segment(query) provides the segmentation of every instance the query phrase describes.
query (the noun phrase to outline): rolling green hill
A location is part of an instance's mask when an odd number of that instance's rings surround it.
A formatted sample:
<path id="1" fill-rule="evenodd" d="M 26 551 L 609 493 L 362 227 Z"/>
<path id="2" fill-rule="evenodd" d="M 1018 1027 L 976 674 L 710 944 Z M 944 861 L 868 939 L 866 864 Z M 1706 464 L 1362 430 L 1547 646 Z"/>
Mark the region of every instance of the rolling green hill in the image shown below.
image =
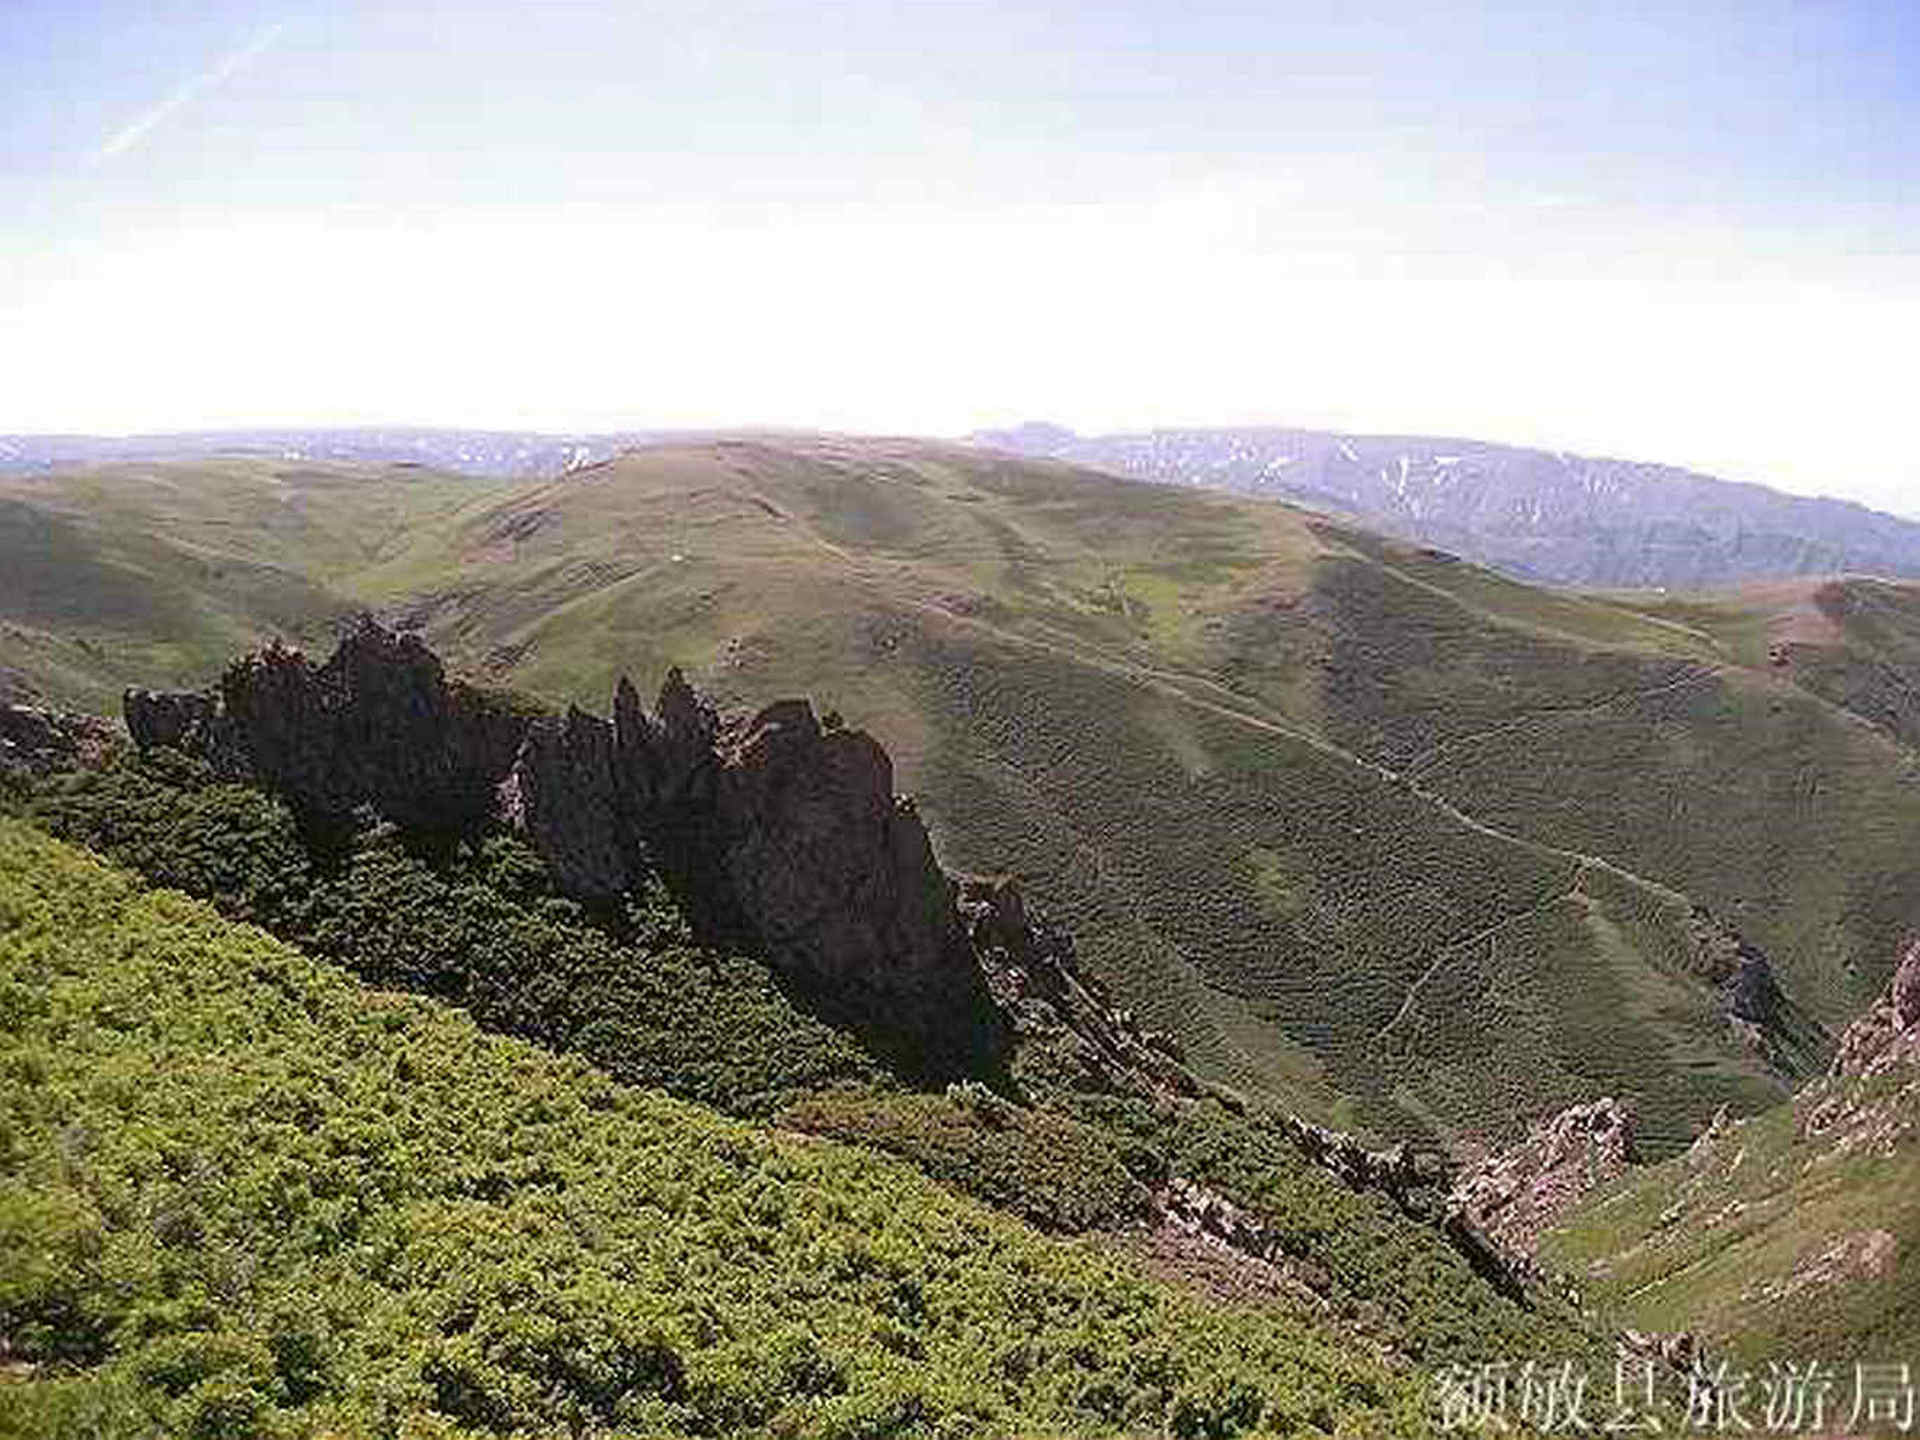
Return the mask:
<path id="1" fill-rule="evenodd" d="M 188 497 L 208 483 L 237 496 L 296 494 L 301 521 L 253 551 L 315 591 L 310 631 L 335 603 L 379 607 L 485 677 L 601 710 L 620 672 L 650 686 L 674 662 L 726 702 L 809 692 L 885 742 L 950 867 L 1019 871 L 1125 1003 L 1180 1038 L 1202 1072 L 1347 1127 L 1471 1146 L 1511 1136 L 1529 1115 L 1607 1091 L 1633 1099 L 1655 1151 L 1681 1146 L 1723 1102 L 1750 1113 L 1782 1097 L 1883 979 L 1896 934 L 1920 918 L 1920 792 L 1904 735 L 1865 723 L 1803 671 L 1783 670 L 1689 602 L 1548 592 L 1270 502 L 1127 483 L 1067 466 L 921 442 L 764 435 L 657 446 L 547 482 L 495 483 L 331 468 L 329 484 L 275 479 L 270 462 L 160 469 L 107 510 L 62 477 L 0 485 L 4 497 L 107 537 L 138 529 L 184 551 L 204 527 Z M 189 633 L 176 617 L 134 610 L 87 621 L 104 659 L 69 673 L 22 647 L 1 656 L 57 699 L 95 700 L 113 683 L 178 679 L 194 667 L 182 652 L 156 673 L 131 663 Z M 1782 994 L 1754 1028 L 1727 1018 L 1739 957 L 1759 951 Z M 248 594 L 232 595 L 233 627 L 278 628 Z"/>
<path id="2" fill-rule="evenodd" d="M 0 609 L 0 699 L 9 691 L 110 714 L 127 683 L 202 683 L 234 654 L 270 635 L 315 644 L 356 608 L 351 577 L 404 545 L 418 527 L 449 507 L 486 491 L 490 482 L 438 475 L 407 464 L 359 467 L 327 463 L 211 459 L 190 464 L 125 464 L 0 480 L 0 549 L 8 574 Z"/>

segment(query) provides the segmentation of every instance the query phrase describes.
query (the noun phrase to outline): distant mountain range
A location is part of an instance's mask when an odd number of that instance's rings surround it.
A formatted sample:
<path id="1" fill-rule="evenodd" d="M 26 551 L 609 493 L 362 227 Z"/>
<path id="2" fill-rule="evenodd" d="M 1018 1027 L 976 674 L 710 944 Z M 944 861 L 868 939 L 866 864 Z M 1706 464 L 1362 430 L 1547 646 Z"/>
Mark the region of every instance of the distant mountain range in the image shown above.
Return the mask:
<path id="1" fill-rule="evenodd" d="M 1920 525 L 1842 500 L 1806 498 L 1662 465 L 1431 437 L 1358 435 L 1278 428 L 1165 430 L 1093 436 L 1039 423 L 975 434 L 974 443 L 1027 456 L 1062 459 L 1143 480 L 1267 495 L 1353 516 L 1374 528 L 1453 551 L 1529 580 L 1597 587 L 1709 588 L 1765 578 L 1860 573 L 1893 577 L 1920 577 Z"/>
<path id="2" fill-rule="evenodd" d="M 1037 423 L 972 435 L 972 444 L 1029 457 L 1060 459 L 1138 480 L 1269 496 L 1354 518 L 1375 529 L 1462 555 L 1531 581 L 1602 588 L 1706 589 L 1768 579 L 1849 574 L 1920 579 L 1920 524 L 1841 500 L 1806 498 L 1662 465 L 1525 449 L 1463 439 L 1356 435 L 1280 428 L 1170 430 L 1091 436 L 1050 424 Z M 25 474 L 107 463 L 231 458 L 413 464 L 449 473 L 518 479 L 553 478 L 663 438 L 697 439 L 696 432 L 632 431 L 562 433 L 393 427 L 345 429 L 290 428 L 116 437 L 0 435 L 0 474 Z"/>
<path id="3" fill-rule="evenodd" d="M 301 428 L 173 433 L 111 437 L 72 435 L 0 435 L 0 473 L 19 473 L 105 463 L 231 457 L 348 462 L 414 463 L 456 473 L 513 477 L 553 476 L 659 437 L 659 432 L 614 432 L 586 434 L 396 427 L 347 429 Z"/>

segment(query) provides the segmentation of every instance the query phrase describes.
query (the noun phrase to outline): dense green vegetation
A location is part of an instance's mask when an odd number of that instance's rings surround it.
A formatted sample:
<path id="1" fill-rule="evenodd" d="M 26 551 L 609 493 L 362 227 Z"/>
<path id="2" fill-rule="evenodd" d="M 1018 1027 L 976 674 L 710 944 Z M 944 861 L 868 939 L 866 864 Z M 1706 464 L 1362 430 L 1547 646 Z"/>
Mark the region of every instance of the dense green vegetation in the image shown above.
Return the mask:
<path id="1" fill-rule="evenodd" d="M 216 902 L 231 917 L 251 921 L 376 985 L 407 989 L 459 1004 L 485 1026 L 578 1054 L 625 1082 L 654 1086 L 737 1113 L 766 1114 L 795 1092 L 843 1082 L 881 1083 L 885 1073 L 852 1039 L 797 1007 L 763 963 L 696 945 L 664 887 L 657 883 L 615 915 L 592 916 L 552 892 L 543 864 L 506 833 L 436 852 L 414 849 L 391 826 L 372 826 L 325 846 L 302 834 L 284 803 L 247 786 L 217 782 L 204 768 L 164 751 L 41 786 L 31 802 L 32 814 L 56 832 L 126 864 L 153 882 Z"/>
<path id="2" fill-rule="evenodd" d="M 888 1152 L 941 1182 L 1051 1231 L 1123 1230 L 1150 1215 L 1150 1191 L 1173 1172 L 1207 1183 L 1263 1214 L 1338 1311 L 1400 1355 L 1460 1358 L 1531 1343 L 1545 1350 L 1582 1342 L 1563 1314 L 1528 1310 L 1473 1273 L 1434 1226 L 1382 1196 L 1357 1193 L 1305 1158 L 1272 1123 L 1237 1117 L 1215 1102 L 1174 1106 L 1064 1091 L 1048 1079 L 1042 1053 L 1023 1053 L 1016 1065 L 1027 1093 L 1019 1104 L 972 1083 L 931 1094 L 908 1092 L 850 1040 L 798 1007 L 760 963 L 693 945 L 666 895 L 656 890 L 614 914 L 591 915 L 551 894 L 539 862 L 505 834 L 450 852 L 416 852 L 386 826 L 326 846 L 301 833 L 283 804 L 247 787 L 216 782 L 192 762 L 162 753 L 40 785 L 29 801 L 35 819 L 164 883 L 213 901 L 228 915 L 253 921 L 376 984 L 410 989 L 464 1006 L 481 1024 L 583 1058 L 613 1076 L 732 1112 Z"/>
<path id="3" fill-rule="evenodd" d="M 21 1263 L 0 1270 L 0 1324 L 16 1379 L 0 1386 L 0 1428 L 27 1436 L 711 1435 L 745 1430 L 824 1436 L 1298 1432 L 1377 1436 L 1425 1430 L 1423 1387 L 1279 1307 L 1216 1307 L 1157 1283 L 1109 1249 L 1046 1239 L 870 1153 L 750 1128 L 481 1031 L 443 1006 L 377 994 L 196 902 L 137 883 L 12 821 L 0 821 L 0 1241 Z"/>
<path id="4" fill-rule="evenodd" d="M 1144 1184 L 1164 1178 L 1166 1162 L 1146 1143 L 1116 1145 L 1114 1134 L 1050 1112 L 1016 1105 L 973 1081 L 949 1087 L 947 1094 L 874 1094 L 841 1090 L 804 1098 L 785 1109 L 778 1118 L 783 1125 L 900 1155 L 936 1178 L 1022 1216 L 1044 1228 L 1071 1232 L 1123 1226 L 1150 1213 Z"/>

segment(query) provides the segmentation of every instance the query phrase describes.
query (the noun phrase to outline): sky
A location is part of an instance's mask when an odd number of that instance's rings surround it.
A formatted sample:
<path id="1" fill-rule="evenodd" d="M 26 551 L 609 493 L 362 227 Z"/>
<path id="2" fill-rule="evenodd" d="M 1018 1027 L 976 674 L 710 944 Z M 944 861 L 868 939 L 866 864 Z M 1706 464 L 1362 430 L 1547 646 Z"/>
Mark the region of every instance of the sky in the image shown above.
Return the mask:
<path id="1" fill-rule="evenodd" d="M 1920 313 L 1920 5 L 1839 0 L 1486 4 L 1172 0 L 1036 5 L 987 0 L 632 0 L 628 3 L 265 4 L 0 0 L 0 431 L 117 433 L 256 425 L 413 424 L 566 430 L 762 424 L 940 435 L 1040 418 L 1091 431 L 1259 423 L 1468 437 L 1651 460 L 1920 515 L 1920 443 L 1907 426 Z"/>

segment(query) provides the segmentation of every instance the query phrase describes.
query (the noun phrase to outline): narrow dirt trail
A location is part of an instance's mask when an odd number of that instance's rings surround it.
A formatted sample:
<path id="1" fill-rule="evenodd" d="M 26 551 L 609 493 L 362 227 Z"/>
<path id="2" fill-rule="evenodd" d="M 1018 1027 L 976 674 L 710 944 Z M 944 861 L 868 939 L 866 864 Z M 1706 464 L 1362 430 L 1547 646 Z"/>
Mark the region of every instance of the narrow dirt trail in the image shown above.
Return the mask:
<path id="1" fill-rule="evenodd" d="M 1425 750 L 1407 762 L 1404 772 L 1412 776 L 1428 769 L 1450 752 L 1494 737 L 1528 729 L 1534 725 L 1587 716 L 1596 716 L 1620 704 L 1655 698 L 1718 678 L 1721 672 L 1720 667 L 1699 667 L 1671 680 L 1652 686 L 1619 691 L 1589 704 L 1531 710 L 1508 722 L 1455 737 Z"/>
<path id="2" fill-rule="evenodd" d="M 885 594 L 889 603 L 903 604 L 952 625 L 986 634 L 1007 645 L 1047 653 L 1131 682 L 1247 728 L 1303 745 L 1415 797 L 1455 824 L 1476 834 L 1578 867 L 1590 867 L 1674 901 L 1686 900 L 1682 893 L 1657 880 L 1636 873 L 1602 856 L 1540 842 L 1485 822 L 1405 775 L 1295 724 L 1262 712 L 1257 702 L 1207 677 L 1149 666 L 1082 647 L 1013 630 L 975 616 L 963 615 L 928 601 L 903 600 L 895 594 Z M 809 530 L 809 539 L 843 564 L 860 583 L 879 590 L 876 567 Z M 910 564 L 902 561 L 896 568 L 912 573 Z M 1690 684 L 1701 677 L 1682 677 Z"/>

